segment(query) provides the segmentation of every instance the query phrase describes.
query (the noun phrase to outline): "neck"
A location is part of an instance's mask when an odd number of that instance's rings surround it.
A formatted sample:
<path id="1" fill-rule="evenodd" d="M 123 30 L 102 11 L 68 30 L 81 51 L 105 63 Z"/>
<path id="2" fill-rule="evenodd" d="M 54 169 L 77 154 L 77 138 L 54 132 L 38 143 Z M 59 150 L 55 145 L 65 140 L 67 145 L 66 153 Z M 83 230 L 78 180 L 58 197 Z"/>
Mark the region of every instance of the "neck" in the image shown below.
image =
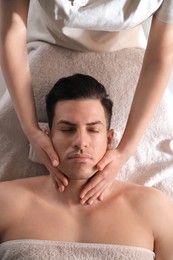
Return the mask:
<path id="1" fill-rule="evenodd" d="M 83 188 L 84 188 L 88 181 L 86 180 L 72 180 L 72 178 L 69 182 L 68 186 L 66 187 L 64 192 L 62 193 L 60 193 L 60 198 L 64 200 L 62 201 L 65 202 L 70 205 L 80 205 L 80 194 Z"/>
<path id="2" fill-rule="evenodd" d="M 49 193 L 51 193 L 56 201 L 58 197 L 58 202 L 62 203 L 62 204 L 67 206 L 70 207 L 76 206 L 80 207 L 84 207 L 85 206 L 80 203 L 80 194 L 82 190 L 88 182 L 88 180 L 78 180 L 70 179 L 69 182 L 68 186 L 66 187 L 64 192 L 60 192 L 58 189 L 54 189 L 54 192 L 52 192 L 52 178 L 50 175 L 49 177 L 51 185 L 47 185 L 49 186 Z M 113 189 L 115 188 L 110 187 L 106 192 L 104 197 L 105 197 L 109 196 Z M 118 184 L 119 182 L 115 180 L 114 183 L 116 183 L 116 188 L 118 191 Z M 97 199 L 94 204 L 95 206 L 97 203 Z M 92 206 L 88 207 L 91 208 L 91 207 Z M 121 187 L 121 184 L 120 185 Z"/>
<path id="3" fill-rule="evenodd" d="M 53 190 L 56 192 L 54 192 L 56 199 L 58 195 L 58 200 L 64 204 L 65 205 L 71 206 L 76 205 L 83 206 L 80 203 L 80 194 L 85 185 L 87 184 L 88 180 L 76 180 L 70 179 L 69 182 L 68 186 L 66 187 L 64 192 L 61 192 L 57 189 Z M 50 190 L 51 192 L 52 190 L 52 178 L 53 177 L 49 176 L 51 184 L 50 186 L 49 184 Z"/>

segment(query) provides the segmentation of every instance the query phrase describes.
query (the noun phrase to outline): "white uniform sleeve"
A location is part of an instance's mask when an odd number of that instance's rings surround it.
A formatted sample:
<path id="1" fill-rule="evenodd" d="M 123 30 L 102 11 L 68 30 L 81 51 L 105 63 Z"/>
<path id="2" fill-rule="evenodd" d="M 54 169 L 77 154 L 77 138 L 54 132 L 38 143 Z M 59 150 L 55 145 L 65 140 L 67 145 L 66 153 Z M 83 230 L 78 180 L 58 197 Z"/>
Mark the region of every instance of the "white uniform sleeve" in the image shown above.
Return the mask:
<path id="1" fill-rule="evenodd" d="M 157 19 L 162 22 L 169 23 L 173 23 L 173 0 L 163 0 L 163 2 L 158 10 L 156 14 Z"/>

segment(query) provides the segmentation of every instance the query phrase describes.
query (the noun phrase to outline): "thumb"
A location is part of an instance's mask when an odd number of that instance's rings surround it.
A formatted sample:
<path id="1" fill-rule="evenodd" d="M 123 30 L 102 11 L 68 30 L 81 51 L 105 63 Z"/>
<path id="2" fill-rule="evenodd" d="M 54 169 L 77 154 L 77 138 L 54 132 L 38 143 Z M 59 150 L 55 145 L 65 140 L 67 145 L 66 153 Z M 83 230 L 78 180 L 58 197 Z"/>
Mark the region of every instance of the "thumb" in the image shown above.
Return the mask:
<path id="1" fill-rule="evenodd" d="M 108 150 L 102 159 L 98 162 L 97 167 L 98 170 L 101 171 L 113 160 L 114 154 L 113 149 L 109 150 Z"/>
<path id="2" fill-rule="evenodd" d="M 45 151 L 50 159 L 53 166 L 56 167 L 59 165 L 59 159 L 53 147 L 54 146 L 50 147 Z"/>

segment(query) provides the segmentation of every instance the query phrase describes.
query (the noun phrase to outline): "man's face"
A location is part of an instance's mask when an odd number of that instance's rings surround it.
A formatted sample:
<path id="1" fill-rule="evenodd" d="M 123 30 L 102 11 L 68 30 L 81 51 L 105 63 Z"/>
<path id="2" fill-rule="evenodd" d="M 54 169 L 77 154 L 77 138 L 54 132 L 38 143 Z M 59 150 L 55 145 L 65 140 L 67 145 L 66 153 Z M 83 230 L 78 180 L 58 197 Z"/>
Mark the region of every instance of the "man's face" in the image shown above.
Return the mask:
<path id="1" fill-rule="evenodd" d="M 55 108 L 55 114 L 52 126 L 51 133 L 51 138 L 56 151 L 60 159 L 59 170 L 65 174 L 69 179 L 85 180 L 93 176 L 97 170 L 96 165 L 101 159 L 104 155 L 108 147 L 108 143 L 110 145 L 113 137 L 113 130 L 107 131 L 107 123 L 105 115 L 104 109 L 99 100 L 93 99 L 88 99 L 86 100 L 74 100 L 62 101 L 58 102 Z"/>

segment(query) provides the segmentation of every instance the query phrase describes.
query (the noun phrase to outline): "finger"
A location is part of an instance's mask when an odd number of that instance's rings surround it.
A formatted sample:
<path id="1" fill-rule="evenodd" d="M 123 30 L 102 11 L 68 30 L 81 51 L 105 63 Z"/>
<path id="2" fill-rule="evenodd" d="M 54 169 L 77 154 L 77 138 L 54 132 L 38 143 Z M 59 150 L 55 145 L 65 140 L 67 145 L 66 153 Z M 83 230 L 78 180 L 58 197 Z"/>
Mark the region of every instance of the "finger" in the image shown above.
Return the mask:
<path id="1" fill-rule="evenodd" d="M 83 204 L 87 203 L 85 202 L 92 198 L 94 199 L 94 197 L 96 194 L 100 194 L 102 193 L 102 189 L 104 184 L 103 182 L 99 182 L 101 183 L 97 184 L 97 186 L 96 186 L 87 193 L 84 198 L 80 200 L 81 205 L 82 204 Z"/>
<path id="2" fill-rule="evenodd" d="M 101 201 L 102 199 L 103 201 L 103 195 L 105 192 L 111 185 L 113 181 L 112 181 L 108 183 L 106 182 L 105 184 L 105 179 L 103 179 L 99 184 L 87 193 L 83 199 L 80 200 L 81 204 L 85 204 L 87 201 L 92 200 L 93 200 L 93 201 L 97 199 Z"/>
<path id="3" fill-rule="evenodd" d="M 113 149 L 109 150 L 108 150 L 102 159 L 98 162 L 97 167 L 98 170 L 101 171 L 107 166 L 105 165 L 108 165 L 114 158 L 115 157 Z"/>
<path id="4" fill-rule="evenodd" d="M 104 192 L 103 192 L 98 196 L 98 200 L 103 201 L 104 197 Z"/>
<path id="5" fill-rule="evenodd" d="M 50 133 L 49 128 L 48 126 L 43 126 L 45 127 L 41 127 L 41 129 L 45 134 L 49 135 L 49 131 Z"/>
<path id="6" fill-rule="evenodd" d="M 86 195 L 86 194 L 100 183 L 105 177 L 105 174 L 107 173 L 98 172 L 92 179 L 84 188 L 81 192 L 80 194 L 80 198 L 83 199 Z"/>
<path id="7" fill-rule="evenodd" d="M 50 160 L 52 161 L 52 165 L 55 167 L 57 167 L 59 163 L 59 161 L 55 159 L 52 159 L 54 160 Z"/>
<path id="8" fill-rule="evenodd" d="M 101 191 L 98 192 L 86 201 L 86 204 L 91 205 L 97 200 L 98 200 L 99 196 L 101 195 L 100 192 Z"/>
<path id="9" fill-rule="evenodd" d="M 48 146 L 50 147 L 47 147 L 44 149 L 50 159 L 53 166 L 56 167 L 58 166 L 59 162 L 58 156 L 57 155 L 54 149 L 53 150 L 53 146 Z"/>
<path id="10" fill-rule="evenodd" d="M 64 176 L 65 175 L 61 173 L 58 169 L 53 167 L 49 162 L 47 166 L 46 164 L 46 166 L 48 169 L 53 179 L 58 183 L 58 187 L 62 187 L 61 190 L 64 188 L 61 186 L 66 186 L 64 187 L 68 186 L 68 179 Z"/>
<path id="11" fill-rule="evenodd" d="M 63 174 L 58 172 L 58 175 L 56 172 L 55 175 L 56 173 L 55 177 L 57 179 L 55 180 L 60 179 L 62 183 L 65 187 L 68 186 L 68 180 Z"/>
<path id="12" fill-rule="evenodd" d="M 56 188 L 58 188 L 60 192 L 64 192 L 67 185 L 63 185 L 65 184 L 59 179 L 58 178 L 55 174 L 54 178 L 53 176 L 51 177 L 55 179 L 54 180 L 57 184 L 58 187 Z"/>
<path id="13" fill-rule="evenodd" d="M 54 182 L 54 186 L 57 190 L 58 188 L 60 192 L 64 192 L 65 191 L 65 187 L 63 183 L 60 181 L 62 180 L 60 180 L 55 176 L 54 176 L 51 174 L 50 174 L 52 178 L 53 184 Z"/>
<path id="14" fill-rule="evenodd" d="M 68 181 L 66 177 L 58 170 L 58 168 L 53 167 L 51 162 L 47 154 L 48 153 L 46 153 L 42 151 L 42 153 L 40 157 L 40 162 L 41 160 L 43 164 L 44 162 L 45 167 L 47 168 L 53 179 L 53 180 L 57 182 L 58 186 L 58 187 L 62 187 L 59 189 L 63 190 L 64 189 L 63 186 L 67 186 L 68 185 Z"/>
<path id="15" fill-rule="evenodd" d="M 55 189 L 59 189 L 59 188 L 62 184 L 62 182 L 58 180 L 56 180 L 50 173 L 50 175 L 52 179 L 53 185 Z"/>
<path id="16" fill-rule="evenodd" d="M 103 201 L 104 197 L 104 195 L 105 191 L 109 188 L 111 184 L 107 184 L 109 185 L 103 185 L 102 187 L 99 191 L 86 201 L 86 203 L 90 205 L 94 203 L 93 202 L 97 200 L 102 201 Z"/>
<path id="17" fill-rule="evenodd" d="M 43 157 L 44 157 L 42 161 L 44 162 L 44 164 L 54 178 L 58 183 L 58 178 L 61 181 L 64 186 L 66 186 L 68 185 L 68 181 L 66 177 L 56 168 L 58 166 L 59 162 L 58 156 L 57 155 L 54 149 L 53 150 L 53 146 L 49 147 L 51 146 L 48 146 L 44 147 L 44 149 L 45 153 Z M 50 161 L 50 159 L 56 158 L 54 157 L 56 157 L 58 161 L 54 160 L 55 161 Z M 48 147 L 47 149 L 45 148 Z M 62 186 L 62 188 L 61 191 L 63 188 Z M 52 155 L 52 158 L 51 157 Z"/>
<path id="18" fill-rule="evenodd" d="M 106 188 L 109 188 L 105 185 L 103 185 L 101 189 L 90 198 L 84 203 L 90 205 L 91 205 L 96 201 L 98 200 L 101 201 L 99 198 L 101 195 L 102 197 L 102 195 L 105 191 Z"/>

